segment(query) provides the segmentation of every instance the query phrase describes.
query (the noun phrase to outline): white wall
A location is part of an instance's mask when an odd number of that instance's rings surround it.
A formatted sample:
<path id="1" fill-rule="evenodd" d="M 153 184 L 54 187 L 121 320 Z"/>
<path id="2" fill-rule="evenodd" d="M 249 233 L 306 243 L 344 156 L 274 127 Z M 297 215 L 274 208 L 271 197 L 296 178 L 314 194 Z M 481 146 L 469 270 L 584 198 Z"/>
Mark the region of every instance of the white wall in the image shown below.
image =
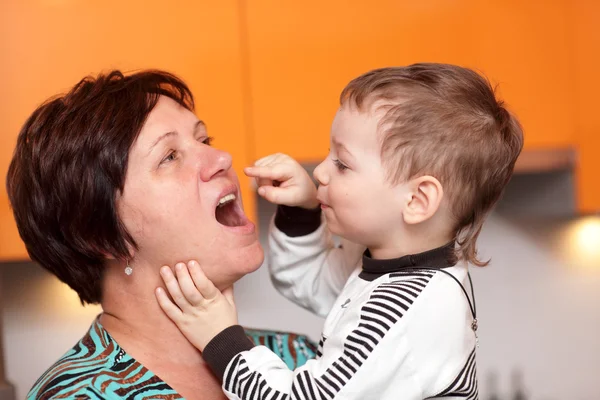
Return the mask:
<path id="1" fill-rule="evenodd" d="M 519 374 L 530 400 L 598 400 L 600 391 L 600 257 L 600 253 L 572 253 L 577 244 L 570 243 L 577 220 L 560 217 L 558 212 L 551 218 L 541 218 L 530 213 L 526 207 L 513 207 L 519 200 L 527 206 L 537 204 L 529 198 L 518 198 L 509 201 L 491 217 L 481 236 L 480 249 L 483 256 L 492 258 L 493 266 L 473 271 L 479 320 L 480 347 L 478 351 L 478 362 L 482 399 L 487 399 L 491 386 L 498 386 L 502 400 L 512 392 L 514 373 Z M 21 399 L 40 374 L 79 339 L 99 311 L 97 307 L 80 307 L 76 295 L 40 268 L 30 263 L 0 265 L 5 275 L 1 294 L 4 302 L 4 339 L 7 377 L 17 388 L 17 398 Z M 261 269 L 240 281 L 235 288 L 241 323 L 247 326 L 292 331 L 318 338 L 322 321 L 290 303 L 275 292 L 270 283 L 266 269 Z M 261 202 L 260 209 L 264 226 L 273 210 Z M 597 236 L 590 229 L 589 240 L 600 250 L 600 230 Z M 527 184 L 518 190 L 528 192 Z M 540 196 L 541 189 L 530 195 Z M 555 181 L 552 187 L 561 187 Z"/>

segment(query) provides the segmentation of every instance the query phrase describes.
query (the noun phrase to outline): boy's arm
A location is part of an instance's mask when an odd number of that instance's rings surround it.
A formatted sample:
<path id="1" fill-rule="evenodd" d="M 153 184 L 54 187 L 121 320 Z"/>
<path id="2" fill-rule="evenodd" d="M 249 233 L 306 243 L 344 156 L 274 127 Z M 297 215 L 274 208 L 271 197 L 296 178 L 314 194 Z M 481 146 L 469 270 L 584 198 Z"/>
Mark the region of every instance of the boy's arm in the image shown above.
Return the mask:
<path id="1" fill-rule="evenodd" d="M 295 160 L 288 155 L 277 153 L 258 160 L 255 165 L 244 169 L 246 175 L 256 180 L 259 195 L 272 203 L 279 205 L 274 221 L 271 225 L 269 239 L 269 253 L 267 259 L 274 285 L 285 297 L 321 316 L 325 316 L 332 306 L 337 296 L 360 260 L 363 250 L 349 243 L 345 244 L 343 248 L 335 248 L 328 231 L 321 221 L 321 212 L 317 198 L 317 188 L 305 169 Z"/>
<path id="2" fill-rule="evenodd" d="M 407 325 L 403 317 L 419 294 L 419 285 L 424 288 L 423 277 L 373 288 L 367 300 L 353 302 L 338 315 L 335 329 L 324 343 L 322 356 L 293 371 L 287 368 L 284 362 L 264 346 L 254 346 L 238 323 L 231 288 L 220 292 L 205 275 L 196 262 L 190 262 L 187 267 L 182 263 L 176 264 L 175 273 L 168 267 L 161 268 L 161 273 L 172 301 L 163 288 L 157 288 L 156 293 L 159 305 L 193 345 L 201 351 L 204 359 L 223 382 L 223 389 L 230 399 L 347 399 L 395 399 L 416 400 L 424 397 L 416 376 L 407 336 Z"/>
<path id="3" fill-rule="evenodd" d="M 282 295 L 299 305 L 323 317 L 328 313 L 351 273 L 356 269 L 360 262 L 365 247 L 343 240 L 340 247 L 336 247 L 324 221 L 322 221 L 320 208 L 309 210 L 298 207 L 279 206 L 270 227 L 269 238 L 269 247 L 267 261 L 273 284 Z"/>
<path id="4" fill-rule="evenodd" d="M 305 399 L 341 399 L 348 400 L 361 399 L 386 400 L 390 399 L 419 400 L 424 398 L 422 389 L 416 376 L 410 353 L 410 347 L 401 320 L 396 325 L 380 317 L 389 330 L 376 322 L 365 328 L 365 321 L 358 321 L 355 327 L 346 338 L 329 338 L 328 343 L 339 343 L 325 347 L 323 357 L 310 360 L 300 368 L 291 371 L 281 359 L 264 346 L 253 346 L 244 335 L 243 329 L 239 326 L 229 327 L 212 339 L 203 351 L 203 357 L 221 381 L 224 392 L 229 399 Z M 364 305 L 363 310 L 376 306 L 377 301 L 373 300 Z M 378 319 L 366 311 L 365 315 L 372 321 Z"/>

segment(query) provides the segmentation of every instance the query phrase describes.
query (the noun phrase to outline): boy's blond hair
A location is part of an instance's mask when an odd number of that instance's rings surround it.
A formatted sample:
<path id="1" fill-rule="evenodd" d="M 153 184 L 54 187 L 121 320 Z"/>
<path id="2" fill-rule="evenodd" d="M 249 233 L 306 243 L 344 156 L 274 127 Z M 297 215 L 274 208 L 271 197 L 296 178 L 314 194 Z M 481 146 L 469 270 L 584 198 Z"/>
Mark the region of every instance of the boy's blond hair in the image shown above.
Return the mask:
<path id="1" fill-rule="evenodd" d="M 485 266 L 490 262 L 477 259 L 476 241 L 486 216 L 500 197 L 512 175 L 515 163 L 523 147 L 523 132 L 519 121 L 505 109 L 503 101 L 496 99 L 495 92 L 489 81 L 470 69 L 452 65 L 426 63 L 400 67 L 377 69 L 362 75 L 351 81 L 342 92 L 340 99 L 342 106 L 351 105 L 364 112 L 374 107 L 385 111 L 380 123 L 382 161 L 388 172 L 388 179 L 394 184 L 424 175 L 434 176 L 442 184 L 455 220 L 454 233 L 457 243 L 456 257 L 478 266 Z"/>

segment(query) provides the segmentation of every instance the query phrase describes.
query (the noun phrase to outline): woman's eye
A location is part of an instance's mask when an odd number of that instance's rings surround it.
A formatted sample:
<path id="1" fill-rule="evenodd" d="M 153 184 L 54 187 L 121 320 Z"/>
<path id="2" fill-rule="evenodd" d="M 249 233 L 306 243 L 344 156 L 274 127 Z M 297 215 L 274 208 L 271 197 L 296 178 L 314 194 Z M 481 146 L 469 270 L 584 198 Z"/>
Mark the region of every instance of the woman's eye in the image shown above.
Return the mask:
<path id="1" fill-rule="evenodd" d="M 210 146 L 211 146 L 214 139 L 213 137 L 207 137 L 202 140 L 202 143 L 207 145 Z"/>
<path id="2" fill-rule="evenodd" d="M 161 162 L 161 164 L 167 163 L 175 160 L 176 158 L 176 153 L 175 151 L 171 151 Z"/>

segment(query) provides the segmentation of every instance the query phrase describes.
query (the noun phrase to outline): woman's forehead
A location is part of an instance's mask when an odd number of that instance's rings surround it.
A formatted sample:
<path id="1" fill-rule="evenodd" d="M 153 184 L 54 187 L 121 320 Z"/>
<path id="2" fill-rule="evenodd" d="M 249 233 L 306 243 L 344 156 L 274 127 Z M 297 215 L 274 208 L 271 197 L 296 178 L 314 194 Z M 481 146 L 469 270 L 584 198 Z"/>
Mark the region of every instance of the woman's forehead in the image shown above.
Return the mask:
<path id="1" fill-rule="evenodd" d="M 206 131 L 206 127 L 205 123 L 197 118 L 195 114 L 172 99 L 162 95 L 156 105 L 148 116 L 140 132 L 138 139 L 138 143 L 146 147 L 151 146 L 162 136 L 171 132 L 183 134 L 191 132 L 195 133 L 200 131 Z"/>

